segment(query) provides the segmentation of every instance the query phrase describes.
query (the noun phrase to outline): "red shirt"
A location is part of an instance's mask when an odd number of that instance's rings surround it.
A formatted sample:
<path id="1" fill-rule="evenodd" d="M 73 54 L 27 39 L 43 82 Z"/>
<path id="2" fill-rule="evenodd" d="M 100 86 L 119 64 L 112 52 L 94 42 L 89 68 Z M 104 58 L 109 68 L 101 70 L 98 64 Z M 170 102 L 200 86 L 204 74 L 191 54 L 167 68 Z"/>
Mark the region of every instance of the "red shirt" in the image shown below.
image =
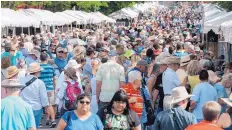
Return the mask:
<path id="1" fill-rule="evenodd" d="M 130 103 L 130 108 L 134 111 L 135 111 L 138 116 L 141 117 L 143 109 L 143 100 L 141 95 L 140 90 L 135 90 L 131 84 L 129 83 L 127 84 L 122 87 L 126 92 L 129 99 L 132 97 L 136 97 L 137 101 L 136 103 Z"/>
<path id="2" fill-rule="evenodd" d="M 207 121 L 204 121 L 203 119 L 203 121 L 197 124 L 191 125 L 186 128 L 186 130 L 224 130 L 222 129 L 215 124 L 211 123 Z"/>

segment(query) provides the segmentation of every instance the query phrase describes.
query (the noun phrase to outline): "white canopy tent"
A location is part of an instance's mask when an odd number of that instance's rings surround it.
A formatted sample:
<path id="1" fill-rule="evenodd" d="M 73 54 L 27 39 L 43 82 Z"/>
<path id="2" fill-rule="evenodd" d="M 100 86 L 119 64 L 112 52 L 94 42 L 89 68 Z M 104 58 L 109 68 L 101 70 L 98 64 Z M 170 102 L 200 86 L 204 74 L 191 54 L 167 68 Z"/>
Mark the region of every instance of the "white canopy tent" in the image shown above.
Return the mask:
<path id="1" fill-rule="evenodd" d="M 107 22 L 108 23 L 116 23 L 116 20 L 113 19 L 107 16 L 106 16 L 103 14 L 99 12 L 92 12 L 92 15 L 93 13 L 96 17 L 97 16 L 102 19 L 102 20 Z"/>
<path id="2" fill-rule="evenodd" d="M 22 13 L 18 12 L 20 11 L 16 11 L 6 8 L 2 8 L 1 11 L 1 27 L 31 27 L 29 26 L 39 27 L 40 23 L 40 22 L 30 17 L 28 17 Z"/>
<path id="3" fill-rule="evenodd" d="M 135 12 L 129 8 L 124 8 L 122 9 L 117 11 L 112 13 L 112 14 L 109 15 L 109 17 L 113 17 L 112 18 L 117 20 L 118 19 L 129 19 L 134 18 L 138 16 L 138 14 L 139 13 Z"/>
<path id="4" fill-rule="evenodd" d="M 215 18 L 205 22 L 204 32 L 207 32 L 211 29 L 215 30 L 213 31 L 217 33 L 218 33 L 219 28 L 221 25 L 223 23 L 227 21 L 228 21 L 232 20 L 232 12 L 231 12 L 224 14 Z"/>
<path id="5" fill-rule="evenodd" d="M 33 9 L 20 9 L 19 12 L 23 13 L 28 16 L 31 17 L 32 17 L 36 20 L 39 21 L 44 25 L 53 26 L 51 25 L 59 26 L 67 24 L 70 24 L 70 20 L 68 20 L 63 17 L 52 12 L 47 10 Z"/>

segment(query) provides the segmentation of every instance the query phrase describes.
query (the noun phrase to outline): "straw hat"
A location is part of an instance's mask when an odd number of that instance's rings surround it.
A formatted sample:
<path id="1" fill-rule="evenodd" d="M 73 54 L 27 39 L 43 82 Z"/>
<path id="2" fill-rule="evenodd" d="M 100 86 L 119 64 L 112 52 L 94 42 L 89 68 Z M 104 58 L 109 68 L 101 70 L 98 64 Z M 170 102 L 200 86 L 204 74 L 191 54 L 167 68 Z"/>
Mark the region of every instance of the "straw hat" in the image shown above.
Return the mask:
<path id="1" fill-rule="evenodd" d="M 27 54 L 34 55 L 38 58 L 40 58 L 40 52 L 38 50 L 32 49 L 31 52 L 30 52 Z"/>
<path id="2" fill-rule="evenodd" d="M 218 77 L 212 70 L 208 70 L 209 77 L 209 81 L 214 84 L 220 80 L 222 79 Z"/>
<path id="3" fill-rule="evenodd" d="M 14 76 L 19 73 L 19 71 L 17 67 L 15 66 L 11 66 L 7 68 L 6 79 L 8 79 Z"/>
<path id="4" fill-rule="evenodd" d="M 189 64 L 189 63 L 191 60 L 189 55 L 185 55 L 187 56 L 182 56 L 180 60 L 181 63 L 180 66 L 185 66 L 185 65 Z"/>
<path id="5" fill-rule="evenodd" d="M 22 88 L 26 86 L 22 84 L 21 85 L 18 79 L 6 79 L 1 82 L 1 87 L 6 88 Z"/>
<path id="6" fill-rule="evenodd" d="M 79 65 L 75 60 L 69 60 L 68 64 L 66 65 L 64 69 L 68 69 L 66 68 L 71 67 L 75 69 L 76 69 L 81 67 L 80 63 Z"/>
<path id="7" fill-rule="evenodd" d="M 143 51 L 141 53 L 142 56 L 146 56 L 147 49 L 143 49 Z"/>
<path id="8" fill-rule="evenodd" d="M 168 64 L 180 64 L 180 59 L 178 57 L 174 56 L 170 56 L 168 59 Z"/>
<path id="9" fill-rule="evenodd" d="M 229 97 L 230 98 L 221 98 L 225 103 L 231 107 L 232 107 L 232 92 Z"/>
<path id="10" fill-rule="evenodd" d="M 85 48 L 82 46 L 76 46 L 73 51 L 73 57 L 76 57 L 83 53 L 85 53 Z"/>
<path id="11" fill-rule="evenodd" d="M 177 87 L 173 89 L 172 88 L 172 93 L 171 98 L 172 96 L 172 102 L 170 103 L 174 104 L 189 98 L 194 95 L 189 95 L 187 92 L 185 87 L 184 86 L 180 86 L 178 87 Z"/>
<path id="12" fill-rule="evenodd" d="M 34 62 L 30 64 L 28 70 L 29 73 L 34 73 L 39 72 L 44 69 L 41 68 L 39 63 Z"/>

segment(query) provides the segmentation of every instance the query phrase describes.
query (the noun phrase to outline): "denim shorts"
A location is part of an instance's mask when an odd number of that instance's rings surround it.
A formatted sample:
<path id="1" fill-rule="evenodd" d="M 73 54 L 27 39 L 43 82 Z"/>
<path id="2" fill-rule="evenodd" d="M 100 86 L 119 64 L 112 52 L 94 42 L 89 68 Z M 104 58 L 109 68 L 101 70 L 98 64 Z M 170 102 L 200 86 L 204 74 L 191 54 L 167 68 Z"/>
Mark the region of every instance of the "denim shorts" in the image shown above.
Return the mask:
<path id="1" fill-rule="evenodd" d="M 35 118 L 36 128 L 39 128 L 40 122 L 42 117 L 43 111 L 42 109 L 38 110 L 33 110 L 34 118 Z"/>

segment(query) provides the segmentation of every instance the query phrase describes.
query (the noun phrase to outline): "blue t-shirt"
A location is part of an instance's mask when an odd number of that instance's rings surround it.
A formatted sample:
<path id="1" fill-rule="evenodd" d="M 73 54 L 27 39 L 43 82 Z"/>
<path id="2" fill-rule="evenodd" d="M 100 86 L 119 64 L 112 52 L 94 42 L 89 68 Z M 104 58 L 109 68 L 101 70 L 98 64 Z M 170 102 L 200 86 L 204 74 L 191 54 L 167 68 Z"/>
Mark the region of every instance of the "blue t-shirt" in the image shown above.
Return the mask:
<path id="1" fill-rule="evenodd" d="M 186 52 L 176 52 L 172 55 L 179 57 L 180 58 L 183 56 L 185 56 L 189 54 Z"/>
<path id="2" fill-rule="evenodd" d="M 62 71 L 67 64 L 67 60 L 65 59 L 59 59 L 57 56 L 54 60 L 55 64 L 57 65 L 60 72 L 62 72 Z"/>
<path id="3" fill-rule="evenodd" d="M 10 60 L 11 61 L 11 65 L 14 66 L 18 65 L 17 64 L 17 60 L 20 59 L 24 59 L 22 52 L 18 51 L 15 53 L 16 54 L 12 56 Z M 1 59 L 5 57 L 10 57 L 10 52 L 5 52 L 1 54 Z"/>
<path id="4" fill-rule="evenodd" d="M 67 112 L 62 116 L 62 118 L 67 124 L 66 128 L 64 129 L 67 130 L 75 130 L 73 129 L 78 130 L 102 130 L 103 128 L 103 127 L 102 123 L 100 119 L 96 114 L 92 113 L 91 114 L 89 118 L 85 120 L 80 120 L 76 115 L 74 112 L 74 111 L 69 112 L 71 113 Z M 70 114 L 69 122 L 68 120 L 67 122 L 68 118 L 68 114 Z"/>
<path id="5" fill-rule="evenodd" d="M 191 101 L 192 100 L 196 102 L 196 105 L 193 111 L 193 114 L 196 116 L 197 120 L 202 120 L 203 118 L 203 114 L 202 109 L 204 104 L 209 101 L 217 101 L 217 92 L 215 88 L 207 82 L 203 82 L 199 84 L 194 87 L 193 92 L 192 94 L 195 95 L 191 97 Z"/>
<path id="6" fill-rule="evenodd" d="M 227 95 L 225 87 L 218 83 L 217 82 L 214 86 L 217 92 L 218 99 L 221 98 L 228 98 L 228 95 Z M 227 112 L 226 111 L 226 104 L 222 105 L 221 113 Z"/>
<path id="7" fill-rule="evenodd" d="M 52 66 L 49 64 L 40 64 L 40 65 L 43 70 L 42 69 L 40 75 L 39 79 L 41 79 L 45 84 L 47 91 L 51 91 L 54 90 L 53 82 L 53 78 L 55 75 L 55 71 L 53 67 L 54 66 Z"/>
<path id="8" fill-rule="evenodd" d="M 3 99 L 2 98 L 1 107 L 1 130 L 26 130 L 33 127 L 35 128 L 35 121 L 33 113 L 31 106 L 24 101 L 19 97 L 15 96 L 9 96 Z"/>

